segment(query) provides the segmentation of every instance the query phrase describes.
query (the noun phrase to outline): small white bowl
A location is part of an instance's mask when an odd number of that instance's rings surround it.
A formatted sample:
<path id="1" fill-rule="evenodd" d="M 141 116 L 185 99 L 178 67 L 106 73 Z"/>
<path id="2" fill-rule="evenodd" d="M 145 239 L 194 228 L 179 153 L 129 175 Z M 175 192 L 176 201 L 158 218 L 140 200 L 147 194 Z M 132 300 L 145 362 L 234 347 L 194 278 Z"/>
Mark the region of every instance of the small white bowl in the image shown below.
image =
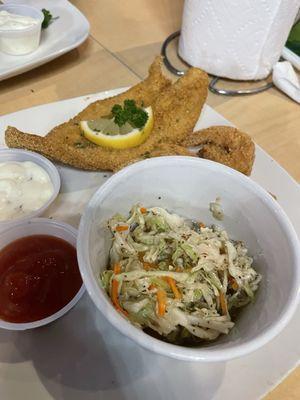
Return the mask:
<path id="1" fill-rule="evenodd" d="M 66 241 L 76 248 L 77 230 L 68 224 L 45 218 L 37 218 L 32 220 L 19 223 L 9 228 L 0 234 L 0 250 L 15 240 L 32 235 L 46 235 L 58 237 Z M 83 284 L 72 300 L 61 309 L 50 316 L 36 321 L 25 323 L 13 323 L 5 321 L 0 318 L 0 328 L 11 330 L 25 330 L 39 327 L 50 323 L 61 317 L 74 307 L 82 296 L 85 290 L 84 284 Z"/>
<path id="2" fill-rule="evenodd" d="M 61 183 L 60 178 L 58 171 L 54 165 L 46 158 L 36 153 L 30 151 L 17 149 L 8 149 L 4 148 L 0 150 L 0 163 L 7 162 L 21 162 L 30 161 L 35 163 L 45 170 L 48 174 L 52 182 L 54 191 L 52 195 L 46 203 L 40 208 L 25 215 L 20 218 L 8 220 L 0 221 L 0 232 L 8 227 L 17 223 L 23 221 L 38 217 L 43 214 L 53 201 L 55 200 L 59 193 Z"/>
<path id="3" fill-rule="evenodd" d="M 0 6 L 0 11 L 6 11 L 10 13 L 33 18 L 37 20 L 37 24 L 30 26 L 17 30 L 0 30 L 0 51 L 10 55 L 25 55 L 30 53 L 34 51 L 38 48 L 40 41 L 41 31 L 41 27 L 44 17 L 42 11 L 37 8 L 23 4 L 8 4 Z"/>
<path id="4" fill-rule="evenodd" d="M 187 157 L 160 157 L 136 163 L 113 175 L 94 195 L 87 206 L 81 220 L 77 243 L 77 250 L 79 265 L 85 286 L 94 303 L 107 319 L 122 333 L 149 350 L 181 360 L 192 361 L 217 362 L 232 359 L 254 351 L 274 338 L 287 324 L 296 309 L 299 298 L 300 276 L 300 255 L 298 238 L 288 218 L 277 202 L 263 189 L 249 178 L 234 170 L 225 166 L 211 161 Z M 254 258 L 255 266 L 263 277 L 254 303 L 247 306 L 241 312 L 235 326 L 228 336 L 223 335 L 215 342 L 193 348 L 184 347 L 166 343 L 148 335 L 134 326 L 116 311 L 99 281 L 99 273 L 106 268 L 111 244 L 111 235 L 107 227 L 107 220 L 117 212 L 127 215 L 132 205 L 138 203 L 145 207 L 160 206 L 191 219 L 202 220 L 206 225 L 215 224 L 223 226 L 232 238 L 243 240 Z M 220 196 L 225 216 L 222 222 L 214 220 L 209 210 L 209 204 Z"/>

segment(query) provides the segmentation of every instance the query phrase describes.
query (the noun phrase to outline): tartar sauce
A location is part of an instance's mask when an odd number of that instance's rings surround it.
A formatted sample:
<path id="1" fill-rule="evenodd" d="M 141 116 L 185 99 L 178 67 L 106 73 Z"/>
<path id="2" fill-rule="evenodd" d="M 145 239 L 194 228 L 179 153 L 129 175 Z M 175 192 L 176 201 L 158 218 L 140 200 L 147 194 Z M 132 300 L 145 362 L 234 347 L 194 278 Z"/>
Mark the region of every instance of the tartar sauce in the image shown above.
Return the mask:
<path id="1" fill-rule="evenodd" d="M 21 30 L 38 24 L 39 22 L 38 20 L 29 16 L 25 16 L 21 15 L 13 14 L 6 11 L 0 11 L 0 29 L 1 31 L 14 30 Z"/>
<path id="2" fill-rule="evenodd" d="M 10 162 L 0 163 L 0 221 L 15 219 L 22 217 L 42 207 L 50 198 L 54 192 L 54 188 L 51 180 L 47 172 L 41 167 L 35 163 L 30 161 L 26 161 L 24 162 Z"/>

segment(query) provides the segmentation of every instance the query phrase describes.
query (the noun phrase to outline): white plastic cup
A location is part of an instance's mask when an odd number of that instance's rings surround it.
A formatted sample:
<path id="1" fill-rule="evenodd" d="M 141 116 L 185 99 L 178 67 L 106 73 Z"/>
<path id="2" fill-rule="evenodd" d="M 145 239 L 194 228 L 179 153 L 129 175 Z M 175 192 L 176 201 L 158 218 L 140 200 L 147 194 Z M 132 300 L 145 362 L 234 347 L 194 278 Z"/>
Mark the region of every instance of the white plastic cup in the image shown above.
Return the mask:
<path id="1" fill-rule="evenodd" d="M 161 355 L 187 361 L 218 362 L 225 361 L 248 354 L 272 340 L 287 324 L 296 310 L 299 301 L 300 281 L 300 249 L 297 235 L 285 213 L 271 195 L 248 177 L 224 165 L 208 160 L 191 157 L 174 156 L 153 158 L 138 162 L 123 169 L 107 180 L 94 194 L 86 207 L 80 223 L 77 244 L 78 261 L 84 283 L 89 294 L 96 306 L 109 322 L 123 334 L 145 348 Z M 262 280 L 254 302 L 241 311 L 234 327 L 228 335 L 223 335 L 217 340 L 198 347 L 187 347 L 170 344 L 152 337 L 133 325 L 115 309 L 109 297 L 100 282 L 99 275 L 107 266 L 111 244 L 111 233 L 107 226 L 107 220 L 117 213 L 127 214 L 133 205 L 139 203 L 146 207 L 160 206 L 189 219 L 204 221 L 206 225 L 217 224 L 209 209 L 208 204 L 220 196 L 224 213 L 224 220 L 217 223 L 229 233 L 232 238 L 244 241 L 255 262 L 255 267 L 262 275 Z"/>
<path id="2" fill-rule="evenodd" d="M 53 194 L 45 204 L 40 208 L 17 219 L 4 221 L 0 221 L 0 232 L 10 226 L 22 221 L 28 220 L 42 215 L 45 211 L 56 198 L 59 193 L 61 183 L 59 174 L 57 169 L 52 162 L 51 162 L 46 158 L 36 153 L 30 151 L 17 149 L 8 149 L 4 148 L 0 150 L 0 163 L 11 162 L 21 162 L 30 161 L 35 163 L 45 170 L 48 174 L 50 178 L 53 185 Z"/>
<path id="3" fill-rule="evenodd" d="M 44 15 L 41 10 L 30 6 L 24 5 L 14 4 L 8 5 L 10 4 L 0 6 L 0 11 L 6 11 L 10 13 L 19 15 L 32 17 L 38 21 L 38 23 L 23 29 L 15 30 L 0 30 L 0 50 L 5 53 L 11 55 L 23 55 L 28 54 L 34 51 L 38 48 L 40 42 L 41 30 L 41 26 L 44 19 Z"/>
<path id="4" fill-rule="evenodd" d="M 68 224 L 45 218 L 36 218 L 29 221 L 24 221 L 12 226 L 0 234 L 0 250 L 15 240 L 25 237 L 35 235 L 48 235 L 57 237 L 66 241 L 76 248 L 77 230 Z M 79 290 L 72 300 L 57 312 L 43 319 L 26 323 L 12 323 L 0 319 L 0 328 L 11 330 L 24 330 L 36 328 L 50 323 L 61 317 L 74 307 L 82 296 L 85 290 L 84 284 L 83 283 Z"/>

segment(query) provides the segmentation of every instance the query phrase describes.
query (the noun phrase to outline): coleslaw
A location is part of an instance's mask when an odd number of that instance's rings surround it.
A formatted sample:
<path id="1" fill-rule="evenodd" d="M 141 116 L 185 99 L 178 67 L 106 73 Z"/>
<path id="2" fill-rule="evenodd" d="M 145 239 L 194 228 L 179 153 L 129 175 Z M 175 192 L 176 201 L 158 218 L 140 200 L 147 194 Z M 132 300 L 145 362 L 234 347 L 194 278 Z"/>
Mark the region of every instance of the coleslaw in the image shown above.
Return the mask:
<path id="1" fill-rule="evenodd" d="M 131 210 L 128 219 L 118 213 L 107 222 L 113 236 L 110 252 L 110 265 L 100 276 L 102 284 L 116 309 L 136 326 L 151 334 L 169 342 L 184 345 L 195 345 L 202 341 L 211 341 L 218 338 L 220 334 L 228 334 L 234 325 L 233 317 L 239 309 L 245 306 L 253 300 L 262 277 L 252 266 L 253 262 L 243 242 L 230 239 L 226 231 L 218 226 L 207 227 L 201 222 L 189 221 L 160 207 L 145 208 L 136 204 Z"/>

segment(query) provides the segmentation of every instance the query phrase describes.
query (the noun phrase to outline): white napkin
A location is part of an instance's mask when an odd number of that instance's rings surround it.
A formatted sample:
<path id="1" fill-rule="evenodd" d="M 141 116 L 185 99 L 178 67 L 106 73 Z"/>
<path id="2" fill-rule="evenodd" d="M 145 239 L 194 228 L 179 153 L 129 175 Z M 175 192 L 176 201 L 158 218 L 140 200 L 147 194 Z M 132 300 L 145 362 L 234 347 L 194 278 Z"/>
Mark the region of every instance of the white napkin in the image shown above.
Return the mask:
<path id="1" fill-rule="evenodd" d="M 297 75 L 290 62 L 285 61 L 283 62 L 278 62 L 274 65 L 272 78 L 275 86 L 297 102 L 300 103 L 300 83 L 299 78 Z"/>
<path id="2" fill-rule="evenodd" d="M 189 64 L 203 69 L 213 75 L 240 80 L 252 80 L 263 79 L 271 73 L 273 65 L 279 60 L 281 53 L 300 6 L 300 0 L 228 0 L 224 1 L 218 0 L 185 0 L 178 51 L 180 56 Z"/>

